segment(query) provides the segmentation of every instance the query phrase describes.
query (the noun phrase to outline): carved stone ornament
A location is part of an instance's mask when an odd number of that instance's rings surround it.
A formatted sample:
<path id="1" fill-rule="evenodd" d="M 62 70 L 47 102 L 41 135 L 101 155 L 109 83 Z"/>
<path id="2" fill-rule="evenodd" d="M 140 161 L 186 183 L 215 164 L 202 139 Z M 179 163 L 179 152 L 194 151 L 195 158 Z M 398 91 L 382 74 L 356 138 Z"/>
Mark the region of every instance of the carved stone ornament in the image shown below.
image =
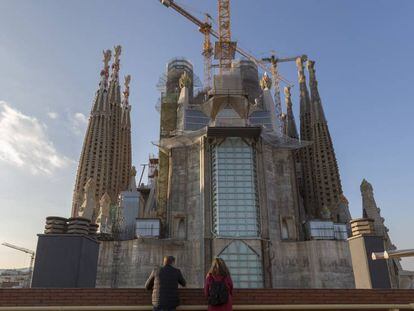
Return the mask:
<path id="1" fill-rule="evenodd" d="M 179 85 L 181 90 L 184 87 L 189 87 L 191 83 L 191 80 L 186 71 L 184 71 L 184 72 L 181 76 L 179 80 Z"/>
<path id="2" fill-rule="evenodd" d="M 109 68 L 109 62 L 111 58 L 112 53 L 111 50 L 107 49 L 109 50 L 104 50 L 103 53 L 103 57 L 104 67 L 105 69 Z"/>
<path id="3" fill-rule="evenodd" d="M 272 81 L 270 77 L 268 76 L 266 72 L 265 72 L 263 76 L 260 81 L 260 85 L 262 89 L 270 89 L 272 85 Z"/>

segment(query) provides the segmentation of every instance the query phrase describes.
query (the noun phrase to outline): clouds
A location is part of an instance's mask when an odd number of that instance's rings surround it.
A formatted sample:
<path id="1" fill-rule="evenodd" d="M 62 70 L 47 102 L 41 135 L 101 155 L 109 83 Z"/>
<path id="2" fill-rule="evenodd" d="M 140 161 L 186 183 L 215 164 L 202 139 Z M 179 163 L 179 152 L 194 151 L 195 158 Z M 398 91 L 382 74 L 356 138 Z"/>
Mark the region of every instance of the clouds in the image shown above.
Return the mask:
<path id="1" fill-rule="evenodd" d="M 88 123 L 88 118 L 83 114 L 79 112 L 76 112 L 71 118 L 71 128 L 74 134 L 79 135 L 83 135 L 85 131 L 86 127 Z"/>
<path id="2" fill-rule="evenodd" d="M 0 101 L 0 161 L 16 167 L 29 170 L 30 173 L 36 175 L 40 174 L 51 175 L 57 169 L 63 168 L 73 161 L 58 152 L 48 137 L 46 131 L 46 126 L 34 117 L 28 116 L 10 106 L 7 102 Z"/>
<path id="3" fill-rule="evenodd" d="M 47 114 L 50 119 L 54 120 L 58 118 L 58 114 L 55 112 L 48 112 Z"/>

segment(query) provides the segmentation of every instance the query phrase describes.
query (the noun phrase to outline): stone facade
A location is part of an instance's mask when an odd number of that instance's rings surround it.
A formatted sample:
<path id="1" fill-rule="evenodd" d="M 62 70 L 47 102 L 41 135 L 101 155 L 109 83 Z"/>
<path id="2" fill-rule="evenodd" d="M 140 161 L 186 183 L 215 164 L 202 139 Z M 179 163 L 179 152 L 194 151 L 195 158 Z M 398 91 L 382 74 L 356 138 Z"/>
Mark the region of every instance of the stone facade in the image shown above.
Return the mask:
<path id="1" fill-rule="evenodd" d="M 321 208 L 315 192 L 307 196 L 306 172 L 310 172 L 312 188 L 319 189 L 321 181 L 313 177 L 313 171 L 318 164 L 313 160 L 320 147 L 334 157 L 331 141 L 318 140 L 319 147 L 313 147 L 307 136 L 301 132 L 302 142 L 298 137 L 292 109 L 292 101 L 289 90 L 285 91 L 287 106 L 287 130 L 285 134 L 275 130 L 280 128 L 275 123 L 273 98 L 266 82 L 260 88 L 256 64 L 246 61 L 236 62 L 225 76 L 214 77 L 214 87 L 193 97 L 193 81 L 192 64 L 185 60 L 175 59 L 167 66 L 166 85 L 161 97 L 159 159 L 157 171 L 151 184 L 137 187 L 140 193 L 138 219 L 159 219 L 161 224 L 159 237 L 142 236 L 128 241 L 102 241 L 99 260 L 97 287 L 143 287 L 152 269 L 161 263 L 164 255 L 174 255 L 177 259 L 177 266 L 181 268 L 189 287 L 202 287 L 205 275 L 213 258 L 219 256 L 228 263 L 236 287 L 265 288 L 292 287 L 327 288 L 354 288 L 351 260 L 347 242 L 343 239 L 317 240 L 306 232 L 305 225 L 309 220 L 321 221 Z M 321 103 L 315 100 L 315 80 L 310 97 L 308 93 L 302 65 L 299 69 L 301 92 L 301 108 L 312 110 L 311 99 L 319 104 L 319 112 L 323 114 Z M 308 154 L 312 160 L 308 166 L 302 154 Z M 304 123 L 312 133 L 315 123 L 308 124 Z M 122 127 L 121 133 L 128 133 L 128 128 Z M 125 141 L 125 137 L 117 137 L 115 141 Z M 127 143 L 123 149 L 128 153 L 130 148 Z M 312 198 L 314 205 L 310 206 L 307 198 Z M 314 119 L 314 113 L 310 112 L 308 118 Z M 125 111 L 120 118 L 125 121 Z M 121 158 L 128 159 L 122 151 Z"/>

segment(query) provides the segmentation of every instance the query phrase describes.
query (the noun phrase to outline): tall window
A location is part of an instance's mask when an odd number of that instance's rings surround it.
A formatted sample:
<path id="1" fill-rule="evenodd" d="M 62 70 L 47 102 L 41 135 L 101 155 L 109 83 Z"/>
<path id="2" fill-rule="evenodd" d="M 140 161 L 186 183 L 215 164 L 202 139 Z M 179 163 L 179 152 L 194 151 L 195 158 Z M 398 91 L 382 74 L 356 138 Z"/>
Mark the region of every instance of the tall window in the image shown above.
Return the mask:
<path id="1" fill-rule="evenodd" d="M 258 200 L 256 190 L 256 175 L 254 153 L 252 147 L 240 138 L 236 137 L 228 137 L 220 144 L 216 145 L 213 149 L 212 159 L 213 203 L 213 210 L 214 230 L 216 234 L 220 236 L 239 237 L 257 237 L 259 233 Z"/>
<path id="2" fill-rule="evenodd" d="M 263 279 L 262 262 L 260 256 L 249 247 L 248 245 L 241 241 L 234 241 L 222 251 L 222 253 L 218 256 L 223 259 L 228 267 L 235 287 L 242 288 L 259 288 L 263 287 Z"/>

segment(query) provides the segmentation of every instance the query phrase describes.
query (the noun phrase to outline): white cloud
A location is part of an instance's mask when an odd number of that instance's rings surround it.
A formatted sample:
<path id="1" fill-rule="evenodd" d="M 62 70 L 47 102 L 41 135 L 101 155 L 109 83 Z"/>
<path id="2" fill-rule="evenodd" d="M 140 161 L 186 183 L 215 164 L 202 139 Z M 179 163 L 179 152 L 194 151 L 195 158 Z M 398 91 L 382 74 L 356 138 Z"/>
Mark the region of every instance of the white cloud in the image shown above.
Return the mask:
<path id="1" fill-rule="evenodd" d="M 50 119 L 57 119 L 58 117 L 58 113 L 54 112 L 48 112 L 47 114 Z"/>
<path id="2" fill-rule="evenodd" d="M 23 169 L 27 169 L 33 174 L 42 174 L 51 175 L 57 169 L 67 166 L 72 161 L 64 156 L 59 154 L 47 136 L 46 131 L 46 126 L 40 122 L 34 117 L 28 116 L 13 108 L 4 101 L 0 101 L 0 161 L 4 162 Z"/>
<path id="3" fill-rule="evenodd" d="M 79 112 L 76 112 L 71 118 L 72 127 L 72 131 L 77 135 L 81 135 L 85 133 L 86 127 L 88 123 L 88 118 L 83 114 Z"/>

